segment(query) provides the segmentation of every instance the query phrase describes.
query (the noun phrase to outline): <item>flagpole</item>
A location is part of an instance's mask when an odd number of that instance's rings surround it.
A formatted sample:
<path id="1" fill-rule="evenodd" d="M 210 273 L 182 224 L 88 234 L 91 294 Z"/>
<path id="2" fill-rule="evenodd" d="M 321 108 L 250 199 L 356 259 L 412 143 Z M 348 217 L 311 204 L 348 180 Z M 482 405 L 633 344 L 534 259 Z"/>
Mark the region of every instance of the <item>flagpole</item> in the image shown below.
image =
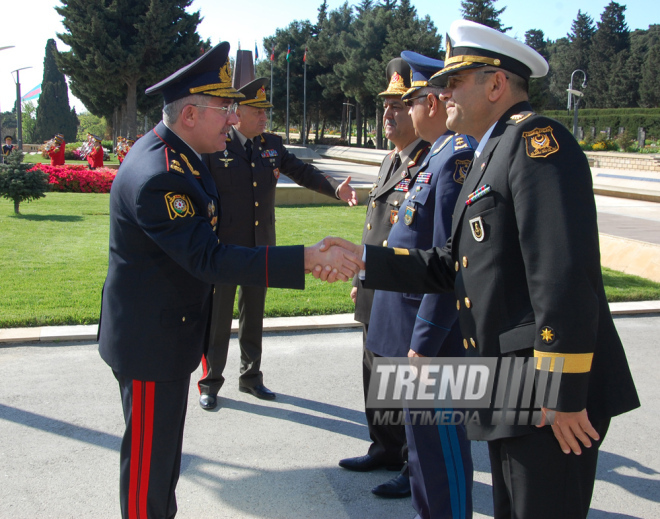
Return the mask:
<path id="1" fill-rule="evenodd" d="M 290 53 L 290 48 L 287 54 L 287 82 L 286 105 L 286 143 L 290 145 L 289 134 L 289 106 L 290 84 L 290 76 L 289 78 L 290 63 L 289 59 Z"/>
<path id="2" fill-rule="evenodd" d="M 303 100 L 303 112 L 302 133 L 302 145 L 306 145 L 306 70 L 307 64 L 306 62 L 307 48 L 305 48 L 304 59 L 303 57 L 304 65 L 304 77 Z"/>
<path id="3" fill-rule="evenodd" d="M 273 79 L 273 73 L 274 51 L 274 43 L 272 46 L 270 59 L 271 63 L 271 69 L 270 92 L 270 104 L 273 105 L 273 92 L 274 88 Z M 271 106 L 270 110 L 270 114 L 269 131 L 273 132 L 272 131 L 273 106 Z"/>

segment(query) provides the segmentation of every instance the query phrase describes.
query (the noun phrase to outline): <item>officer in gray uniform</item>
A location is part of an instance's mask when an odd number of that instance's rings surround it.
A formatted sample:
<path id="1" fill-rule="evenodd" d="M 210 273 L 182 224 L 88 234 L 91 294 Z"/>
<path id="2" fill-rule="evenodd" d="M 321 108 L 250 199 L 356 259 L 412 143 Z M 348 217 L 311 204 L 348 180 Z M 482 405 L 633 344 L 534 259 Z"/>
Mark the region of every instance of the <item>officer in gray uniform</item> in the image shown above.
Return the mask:
<path id="1" fill-rule="evenodd" d="M 239 102 L 237 124 L 230 130 L 225 151 L 204 156 L 220 196 L 220 216 L 217 232 L 220 242 L 250 247 L 276 244 L 275 221 L 275 194 L 279 177 L 283 173 L 299 185 L 336 199 L 342 199 L 350 205 L 357 205 L 357 195 L 350 185 L 350 177 L 340 183 L 314 166 L 302 161 L 284 147 L 282 137 L 266 132 L 267 110 L 273 106 L 266 99 L 266 89 L 269 79 L 257 78 L 237 90 L 246 97 Z M 240 364 L 239 390 L 262 399 L 273 399 L 277 396 L 264 385 L 261 369 L 263 320 L 266 292 L 264 287 L 241 285 L 238 289 Z M 203 373 L 198 385 L 200 392 L 200 406 L 209 411 L 217 406 L 217 395 L 224 382 L 223 371 L 226 365 L 237 284 L 215 286 L 214 291 L 209 341 L 202 360 Z"/>

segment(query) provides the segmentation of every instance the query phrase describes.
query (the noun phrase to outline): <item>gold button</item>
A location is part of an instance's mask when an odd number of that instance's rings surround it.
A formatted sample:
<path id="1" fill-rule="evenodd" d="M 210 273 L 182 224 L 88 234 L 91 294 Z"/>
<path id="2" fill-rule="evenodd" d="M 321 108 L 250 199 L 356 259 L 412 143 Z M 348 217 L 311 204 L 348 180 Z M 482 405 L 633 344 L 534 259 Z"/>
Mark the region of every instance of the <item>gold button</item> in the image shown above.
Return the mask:
<path id="1" fill-rule="evenodd" d="M 258 226 L 259 225 L 259 221 L 257 221 L 259 220 L 255 221 L 255 226 Z"/>
<path id="2" fill-rule="evenodd" d="M 367 225 L 367 229 L 370 230 L 371 230 L 372 227 L 370 223 L 368 224 Z"/>
<path id="3" fill-rule="evenodd" d="M 386 240 L 384 240 L 382 245 L 385 247 L 387 247 L 388 243 L 388 241 Z"/>
<path id="4" fill-rule="evenodd" d="M 256 187 L 257 186 L 257 182 L 253 182 L 253 186 Z"/>
<path id="5" fill-rule="evenodd" d="M 468 349 L 468 344 L 467 339 L 464 339 L 463 344 L 465 349 Z"/>
<path id="6" fill-rule="evenodd" d="M 395 200 L 393 204 L 394 206 L 398 206 L 399 202 L 398 200 Z"/>
<path id="7" fill-rule="evenodd" d="M 410 195 L 410 193 L 405 193 L 407 194 L 403 197 L 406 199 L 408 199 Z"/>
<path id="8" fill-rule="evenodd" d="M 412 197 L 413 201 L 416 197 L 416 195 L 413 195 Z"/>
<path id="9" fill-rule="evenodd" d="M 259 205 L 259 203 L 257 202 L 255 202 L 255 207 L 258 207 Z"/>
<path id="10" fill-rule="evenodd" d="M 468 260 L 466 256 L 464 256 L 462 261 L 464 269 L 465 268 L 467 268 L 468 264 Z"/>
<path id="11" fill-rule="evenodd" d="M 251 167 L 253 167 L 254 169 L 255 165 L 254 163 L 253 163 L 251 163 Z"/>
<path id="12" fill-rule="evenodd" d="M 474 339 L 472 338 L 470 338 L 470 342 L 472 346 L 476 348 L 476 343 Z"/>
<path id="13" fill-rule="evenodd" d="M 375 208 L 376 207 L 376 203 L 374 200 L 372 203 L 372 207 Z"/>
<path id="14" fill-rule="evenodd" d="M 457 260 L 455 263 L 455 271 L 458 271 L 460 267 L 459 268 L 459 263 Z"/>
<path id="15" fill-rule="evenodd" d="M 468 309 L 471 308 L 471 302 L 469 298 L 467 296 L 465 299 L 465 304 Z"/>
<path id="16" fill-rule="evenodd" d="M 395 215 L 393 218 L 394 223 L 398 222 L 398 215 Z"/>
<path id="17" fill-rule="evenodd" d="M 186 316 L 182 317 L 182 322 L 185 322 L 186 321 L 186 317 L 184 317 Z"/>
<path id="18" fill-rule="evenodd" d="M 460 300 L 457 300 L 456 306 L 457 310 L 460 310 Z"/>

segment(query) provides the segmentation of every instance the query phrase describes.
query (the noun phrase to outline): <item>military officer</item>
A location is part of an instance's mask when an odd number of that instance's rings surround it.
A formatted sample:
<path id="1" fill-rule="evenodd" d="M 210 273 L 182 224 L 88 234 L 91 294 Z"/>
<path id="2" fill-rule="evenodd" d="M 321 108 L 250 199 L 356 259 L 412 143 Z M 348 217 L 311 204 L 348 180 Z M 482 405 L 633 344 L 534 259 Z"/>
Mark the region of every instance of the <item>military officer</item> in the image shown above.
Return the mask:
<path id="1" fill-rule="evenodd" d="M 147 94 L 162 93 L 165 101 L 163 121 L 137 142 L 116 175 L 110 197 L 110 248 L 108 272 L 103 290 L 98 349 L 119 383 L 126 427 L 120 450 L 120 496 L 122 517 L 174 517 L 177 511 L 175 489 L 178 480 L 190 374 L 199 364 L 205 345 L 212 285 L 226 281 L 265 286 L 304 288 L 304 273 L 320 263 L 329 266 L 330 279 L 352 277 L 361 261 L 340 249 L 325 259 L 318 251 L 320 247 L 261 247 L 253 249 L 221 244 L 215 233 L 218 217 L 218 193 L 200 154 L 223 150 L 230 125 L 236 121 L 234 102 L 242 95 L 231 87 L 228 60 L 229 43 L 223 42 L 184 68 L 146 90 Z"/>
<path id="2" fill-rule="evenodd" d="M 377 180 L 368 197 L 366 218 L 362 240 L 364 244 L 386 246 L 391 228 L 399 218 L 399 210 L 407 192 L 428 152 L 429 144 L 416 135 L 408 110 L 401 98 L 410 88 L 410 66 L 401 58 L 395 58 L 388 63 L 386 74 L 388 84 L 387 89 L 378 95 L 383 98 L 384 113 L 383 122 L 386 136 L 396 147 L 384 160 L 381 165 Z M 341 460 L 338 465 L 349 470 L 370 471 L 384 466 L 393 470 L 403 466 L 401 476 L 374 489 L 378 495 L 386 495 L 392 497 L 404 497 L 410 494 L 410 490 L 405 463 L 407 458 L 404 425 L 377 424 L 374 420 L 375 409 L 365 409 L 370 436 L 372 442 L 366 455 Z M 367 347 L 367 343 L 374 290 L 362 288 L 355 278 L 351 296 L 355 304 L 355 319 L 363 324 L 363 379 L 365 402 L 371 374 L 373 359 L 376 354 Z"/>
<path id="3" fill-rule="evenodd" d="M 217 230 L 220 241 L 248 247 L 275 245 L 275 191 L 280 174 L 285 174 L 298 184 L 333 198 L 345 200 L 350 205 L 357 205 L 357 195 L 350 185 L 350 176 L 341 184 L 312 165 L 303 162 L 285 148 L 281 137 L 265 131 L 267 120 L 267 110 L 273 106 L 266 100 L 266 89 L 269 79 L 257 78 L 237 90 L 246 97 L 239 101 L 237 122 L 229 132 L 226 150 L 205 157 L 220 196 L 221 215 Z M 266 288 L 257 286 L 241 286 L 238 291 L 240 364 L 239 390 L 262 399 L 273 399 L 277 396 L 263 384 L 263 375 L 260 369 L 262 353 L 262 335 Z M 231 333 L 232 316 L 237 285 L 216 285 L 214 291 L 209 342 L 202 360 L 203 373 L 198 385 L 200 392 L 200 406 L 207 410 L 215 409 L 217 402 L 217 394 L 224 382 L 222 373 L 226 363 Z"/>
<path id="4" fill-rule="evenodd" d="M 526 383 L 519 375 L 530 370 L 540 380 L 553 370 L 561 372 L 557 393 L 538 394 L 540 413 L 531 413 L 526 409 L 500 409 L 498 404 L 479 413 L 479 423 L 468 421 L 469 438 L 487 441 L 491 463 L 495 518 L 585 518 L 589 510 L 595 476 L 598 451 L 612 417 L 640 406 L 622 344 L 615 329 L 604 291 L 600 263 L 596 213 L 591 176 L 586 157 L 565 126 L 532 112 L 527 92 L 529 77 L 543 77 L 549 69 L 545 60 L 531 48 L 499 32 L 462 19 L 451 24 L 444 68 L 429 81 L 443 88 L 441 98 L 447 104 L 448 128 L 473 135 L 480 143 L 455 208 L 451 239 L 444 247 L 427 251 L 366 247 L 366 286 L 404 291 L 397 274 L 406 271 L 405 291 L 455 291 L 464 346 L 471 355 L 499 358 L 501 386 L 514 395 L 508 401 L 523 400 Z M 523 370 L 505 368 L 511 363 Z"/>

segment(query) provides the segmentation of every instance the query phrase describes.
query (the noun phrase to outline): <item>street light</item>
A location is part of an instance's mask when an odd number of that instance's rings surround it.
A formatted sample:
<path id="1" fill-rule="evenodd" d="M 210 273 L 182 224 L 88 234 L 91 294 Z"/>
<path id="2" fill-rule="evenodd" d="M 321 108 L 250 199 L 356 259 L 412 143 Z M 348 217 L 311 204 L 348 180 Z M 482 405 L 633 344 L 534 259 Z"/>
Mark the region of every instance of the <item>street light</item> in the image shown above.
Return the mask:
<path id="1" fill-rule="evenodd" d="M 3 123 L 2 116 L 2 112 L 0 108 L 0 134 L 2 134 L 2 121 Z M 0 51 L 12 48 L 14 48 L 13 44 L 8 46 L 6 46 L 0 47 Z"/>
<path id="2" fill-rule="evenodd" d="M 570 83 L 567 90 L 568 94 L 568 101 L 567 110 L 570 111 L 572 104 L 574 109 L 573 132 L 574 137 L 578 140 L 578 109 L 580 101 L 584 93 L 573 88 L 573 77 L 577 72 L 581 72 L 584 77 L 581 87 L 582 89 L 586 88 L 586 83 L 587 77 L 585 71 L 578 69 L 572 72 Z"/>
<path id="3" fill-rule="evenodd" d="M 18 149 L 22 151 L 22 124 L 21 103 L 20 80 L 19 71 L 32 68 L 33 67 L 24 67 L 11 72 L 16 72 L 16 81 L 17 104 L 16 108 L 17 126 L 17 133 Z"/>
<path id="4" fill-rule="evenodd" d="M 350 147 L 351 143 L 351 112 L 352 108 L 354 105 L 350 103 L 344 101 L 343 105 L 347 107 L 348 117 L 348 144 Z"/>

